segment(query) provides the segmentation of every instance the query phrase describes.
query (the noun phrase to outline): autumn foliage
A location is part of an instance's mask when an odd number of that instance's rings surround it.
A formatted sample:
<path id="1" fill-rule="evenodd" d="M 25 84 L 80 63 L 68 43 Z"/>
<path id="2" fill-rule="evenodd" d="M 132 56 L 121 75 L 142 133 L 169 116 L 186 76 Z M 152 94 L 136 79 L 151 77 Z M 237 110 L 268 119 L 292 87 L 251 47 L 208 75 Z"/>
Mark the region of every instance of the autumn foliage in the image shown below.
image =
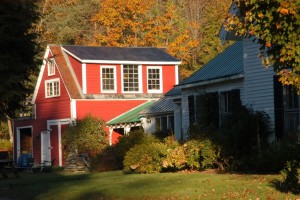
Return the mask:
<path id="1" fill-rule="evenodd" d="M 228 30 L 235 30 L 238 35 L 251 37 L 255 36 L 261 45 L 261 55 L 264 65 L 274 67 L 274 71 L 280 75 L 280 81 L 284 84 L 290 84 L 296 86 L 300 91 L 300 10 L 300 0 L 268 0 L 264 1 L 258 0 L 245 0 L 241 1 L 235 0 L 236 8 L 240 8 L 240 14 L 231 16 L 227 20 L 227 24 L 226 26 Z"/>

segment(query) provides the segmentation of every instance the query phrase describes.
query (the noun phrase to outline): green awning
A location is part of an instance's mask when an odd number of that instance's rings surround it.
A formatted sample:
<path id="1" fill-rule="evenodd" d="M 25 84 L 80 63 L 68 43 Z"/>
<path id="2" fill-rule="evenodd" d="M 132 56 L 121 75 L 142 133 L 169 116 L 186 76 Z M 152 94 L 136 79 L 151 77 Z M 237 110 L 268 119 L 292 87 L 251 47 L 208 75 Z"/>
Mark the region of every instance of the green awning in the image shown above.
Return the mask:
<path id="1" fill-rule="evenodd" d="M 108 122 L 107 121 L 107 125 L 121 124 L 128 123 L 140 122 L 140 117 L 139 112 L 148 107 L 154 103 L 154 101 L 149 101 L 127 112 L 112 120 Z"/>

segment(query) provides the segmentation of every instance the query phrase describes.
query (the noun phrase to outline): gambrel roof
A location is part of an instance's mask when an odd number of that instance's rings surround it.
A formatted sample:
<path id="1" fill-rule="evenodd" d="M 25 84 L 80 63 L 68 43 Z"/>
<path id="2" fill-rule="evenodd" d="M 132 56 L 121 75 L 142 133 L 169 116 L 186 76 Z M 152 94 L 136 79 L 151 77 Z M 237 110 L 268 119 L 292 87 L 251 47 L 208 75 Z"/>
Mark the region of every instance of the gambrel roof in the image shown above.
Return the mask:
<path id="1" fill-rule="evenodd" d="M 163 49 L 147 47 L 106 47 L 84 46 L 77 46 L 65 45 L 61 47 L 67 52 L 79 60 L 85 63 L 102 62 L 108 63 L 115 62 L 126 64 L 130 62 L 149 63 L 157 62 L 159 64 L 180 64 L 179 60 L 165 52 Z"/>

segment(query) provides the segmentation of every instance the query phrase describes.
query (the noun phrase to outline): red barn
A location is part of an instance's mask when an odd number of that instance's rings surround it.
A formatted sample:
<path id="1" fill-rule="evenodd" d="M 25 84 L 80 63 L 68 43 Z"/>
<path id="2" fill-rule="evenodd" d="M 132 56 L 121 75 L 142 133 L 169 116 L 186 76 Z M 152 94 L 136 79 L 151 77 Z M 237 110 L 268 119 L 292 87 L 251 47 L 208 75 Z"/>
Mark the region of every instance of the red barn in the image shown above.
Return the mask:
<path id="1" fill-rule="evenodd" d="M 114 133 L 118 133 L 123 134 L 141 125 L 138 115 L 138 112 L 150 105 L 178 83 L 178 67 L 180 61 L 166 53 L 164 50 L 156 48 L 131 48 L 109 47 L 67 46 L 49 45 L 46 50 L 43 64 L 41 67 L 32 100 L 33 114 L 29 117 L 14 120 L 14 157 L 18 164 L 22 166 L 22 159 L 32 155 L 37 163 L 46 161 L 55 160 L 55 165 L 63 166 L 64 162 L 62 151 L 61 140 L 63 132 L 70 122 L 75 119 L 80 119 L 88 114 L 102 118 L 107 124 L 110 135 L 109 141 L 112 145 L 116 140 Z"/>

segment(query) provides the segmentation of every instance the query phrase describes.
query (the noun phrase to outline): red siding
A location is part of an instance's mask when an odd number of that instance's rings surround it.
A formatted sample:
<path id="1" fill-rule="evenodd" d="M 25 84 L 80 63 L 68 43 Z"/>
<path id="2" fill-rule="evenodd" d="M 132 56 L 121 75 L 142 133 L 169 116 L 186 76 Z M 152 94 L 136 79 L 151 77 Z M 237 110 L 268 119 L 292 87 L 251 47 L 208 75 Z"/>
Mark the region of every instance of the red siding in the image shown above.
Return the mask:
<path id="1" fill-rule="evenodd" d="M 86 66 L 87 84 L 87 94 L 100 94 L 100 65 L 98 64 L 87 64 Z"/>
<path id="2" fill-rule="evenodd" d="M 69 59 L 74 72 L 81 87 L 82 87 L 82 66 L 81 62 L 80 62 L 76 59 L 69 55 L 68 56 Z"/>
<path id="3" fill-rule="evenodd" d="M 85 115 L 90 114 L 99 117 L 105 121 L 108 121 L 128 111 L 145 102 L 147 101 L 145 100 L 113 100 L 101 101 L 77 100 L 76 103 L 77 118 L 80 119 L 84 117 Z"/>
<path id="4" fill-rule="evenodd" d="M 57 119 L 70 118 L 70 98 L 62 80 L 56 67 L 55 75 L 52 76 L 48 76 L 48 69 L 46 66 L 42 79 L 37 95 L 35 103 L 36 103 L 36 115 L 38 119 L 46 119 L 48 120 L 53 119 Z M 46 98 L 45 95 L 45 81 L 48 80 L 54 79 L 59 77 L 60 81 L 60 96 L 51 98 Z"/>
<path id="5" fill-rule="evenodd" d="M 122 75 L 121 70 L 121 65 L 117 65 L 116 67 L 116 71 L 117 85 L 117 92 L 118 94 L 122 94 L 122 82 L 121 78 L 122 80 L 121 73 Z"/>
<path id="6" fill-rule="evenodd" d="M 142 82 L 143 88 L 143 93 L 148 93 L 148 89 L 147 76 L 147 66 L 143 65 L 142 68 L 142 78 L 143 84 Z"/>
<path id="7" fill-rule="evenodd" d="M 163 66 L 162 72 L 163 74 L 163 93 L 165 93 L 169 91 L 169 90 L 173 88 L 176 83 L 175 74 L 176 74 L 175 71 L 175 66 L 173 65 L 171 66 Z"/>

